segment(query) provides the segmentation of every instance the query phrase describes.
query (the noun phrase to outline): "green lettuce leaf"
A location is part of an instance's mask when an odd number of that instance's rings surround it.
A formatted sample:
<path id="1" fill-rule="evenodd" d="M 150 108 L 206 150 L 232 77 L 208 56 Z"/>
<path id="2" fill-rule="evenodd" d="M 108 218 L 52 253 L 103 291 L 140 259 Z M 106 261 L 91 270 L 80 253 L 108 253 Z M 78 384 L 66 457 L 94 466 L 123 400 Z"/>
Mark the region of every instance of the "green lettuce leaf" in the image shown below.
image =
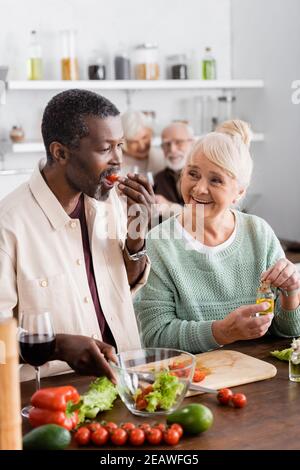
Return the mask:
<path id="1" fill-rule="evenodd" d="M 289 361 L 290 357 L 292 353 L 292 348 L 286 348 L 288 349 L 278 350 L 270 352 L 270 354 L 280 360 L 285 361 Z"/>
<path id="2" fill-rule="evenodd" d="M 166 410 L 170 409 L 176 401 L 177 397 L 183 390 L 184 386 L 175 375 L 169 374 L 171 373 L 167 371 L 163 371 L 156 376 L 156 379 L 153 385 L 153 391 L 146 395 L 145 398 L 148 404 L 146 408 L 147 412 L 155 412 L 158 408 Z"/>
<path id="3" fill-rule="evenodd" d="M 106 377 L 100 377 L 90 384 L 88 391 L 82 395 L 79 408 L 79 422 L 83 422 L 86 418 L 90 419 L 94 419 L 100 411 L 105 411 L 111 409 L 115 400 L 118 395 L 116 388 L 110 380 Z"/>

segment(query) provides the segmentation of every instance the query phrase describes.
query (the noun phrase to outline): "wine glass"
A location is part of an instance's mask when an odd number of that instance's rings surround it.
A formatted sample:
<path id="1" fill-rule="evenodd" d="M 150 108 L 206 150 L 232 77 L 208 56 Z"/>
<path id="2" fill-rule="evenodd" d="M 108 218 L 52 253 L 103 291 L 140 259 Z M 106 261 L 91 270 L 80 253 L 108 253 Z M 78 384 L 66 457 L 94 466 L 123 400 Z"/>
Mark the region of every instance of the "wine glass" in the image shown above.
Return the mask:
<path id="1" fill-rule="evenodd" d="M 46 311 L 41 312 L 31 311 L 25 311 L 21 313 L 20 326 L 18 336 L 20 354 L 23 360 L 35 368 L 36 378 L 36 390 L 40 390 L 40 366 L 46 363 L 54 353 L 56 340 L 55 334 L 51 319 L 50 313 Z M 21 413 L 23 417 L 28 417 L 31 406 L 26 406 Z"/>

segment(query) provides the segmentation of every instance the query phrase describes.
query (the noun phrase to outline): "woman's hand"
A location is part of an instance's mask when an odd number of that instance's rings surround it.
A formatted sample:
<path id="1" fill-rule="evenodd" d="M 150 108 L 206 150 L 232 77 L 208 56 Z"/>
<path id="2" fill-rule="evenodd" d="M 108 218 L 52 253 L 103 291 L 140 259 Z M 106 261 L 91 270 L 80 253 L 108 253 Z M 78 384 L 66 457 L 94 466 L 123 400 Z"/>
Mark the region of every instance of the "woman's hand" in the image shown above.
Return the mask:
<path id="1" fill-rule="evenodd" d="M 267 314 L 256 317 L 255 315 L 259 312 L 266 311 L 269 307 L 269 303 L 263 302 L 265 303 L 242 306 L 230 313 L 222 320 L 214 321 L 212 325 L 212 332 L 216 342 L 222 345 L 228 344 L 240 340 L 245 340 L 258 338 L 264 336 L 271 324 L 273 318 L 273 314 Z"/>
<path id="2" fill-rule="evenodd" d="M 272 286 L 283 289 L 287 291 L 297 290 L 300 286 L 300 277 L 298 272 L 296 266 L 287 259 L 283 258 L 278 261 L 271 267 L 261 275 L 261 281 L 269 281 Z"/>

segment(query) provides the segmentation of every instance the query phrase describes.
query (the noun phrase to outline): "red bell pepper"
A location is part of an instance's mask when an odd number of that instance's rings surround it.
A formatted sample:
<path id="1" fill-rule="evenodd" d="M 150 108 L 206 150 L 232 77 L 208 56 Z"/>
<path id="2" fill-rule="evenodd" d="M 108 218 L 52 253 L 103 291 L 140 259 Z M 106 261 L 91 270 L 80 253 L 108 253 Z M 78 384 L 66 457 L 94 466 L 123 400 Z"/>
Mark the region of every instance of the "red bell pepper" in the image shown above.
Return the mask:
<path id="1" fill-rule="evenodd" d="M 56 424 L 70 430 L 76 427 L 78 423 L 78 411 L 73 411 L 72 407 L 80 401 L 80 395 L 74 387 L 70 386 L 61 387 L 46 388 L 36 391 L 30 400 L 33 407 L 30 411 L 29 416 L 29 421 L 34 428 L 44 424 Z"/>

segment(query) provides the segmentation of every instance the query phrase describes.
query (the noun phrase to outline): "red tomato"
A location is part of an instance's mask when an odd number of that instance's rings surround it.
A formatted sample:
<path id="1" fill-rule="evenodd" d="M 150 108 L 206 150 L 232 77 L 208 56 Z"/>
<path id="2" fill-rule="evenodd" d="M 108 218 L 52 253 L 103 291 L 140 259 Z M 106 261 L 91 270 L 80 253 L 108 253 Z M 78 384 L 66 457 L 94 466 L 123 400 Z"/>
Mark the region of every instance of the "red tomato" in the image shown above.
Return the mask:
<path id="1" fill-rule="evenodd" d="M 121 426 L 121 428 L 128 432 L 134 429 L 135 429 L 136 426 L 132 423 L 130 422 L 126 422 L 128 423 L 123 423 Z"/>
<path id="2" fill-rule="evenodd" d="M 116 423 L 112 422 L 108 422 L 103 425 L 103 427 L 110 433 L 112 433 L 116 428 L 117 430 L 118 426 Z"/>
<path id="3" fill-rule="evenodd" d="M 107 176 L 106 179 L 111 183 L 116 183 L 114 182 L 118 181 L 119 175 L 117 174 L 111 174 Z"/>
<path id="4" fill-rule="evenodd" d="M 142 410 L 146 409 L 146 408 L 148 404 L 147 400 L 146 400 L 141 396 L 137 398 L 136 405 L 136 409 L 138 410 Z"/>
<path id="5" fill-rule="evenodd" d="M 206 376 L 206 374 L 203 370 L 202 372 L 201 370 L 196 368 L 194 372 L 193 378 L 193 382 L 199 382 L 203 380 Z"/>
<path id="6" fill-rule="evenodd" d="M 218 391 L 217 398 L 220 404 L 227 405 L 229 404 L 232 399 L 233 395 L 233 392 L 228 388 L 223 388 Z"/>
<path id="7" fill-rule="evenodd" d="M 96 445 L 99 446 L 101 446 L 107 443 L 109 439 L 109 432 L 103 427 L 101 427 L 101 428 L 92 433 L 91 438 L 92 442 Z"/>
<path id="8" fill-rule="evenodd" d="M 245 406 L 247 402 L 247 399 L 245 395 L 241 393 L 237 393 L 232 396 L 232 402 L 235 408 L 241 408 Z"/>
<path id="9" fill-rule="evenodd" d="M 86 427 L 80 427 L 75 434 L 74 438 L 78 445 L 83 446 L 88 444 L 90 440 L 91 433 L 89 429 Z"/>
<path id="10" fill-rule="evenodd" d="M 111 441 L 114 445 L 119 446 L 121 446 L 125 444 L 127 440 L 128 435 L 126 431 L 125 430 L 121 428 L 116 428 L 111 435 Z"/>
<path id="11" fill-rule="evenodd" d="M 153 387 L 154 386 L 150 385 L 148 386 L 142 391 L 142 395 L 144 396 L 149 394 L 149 393 L 153 392 Z"/>
<path id="12" fill-rule="evenodd" d="M 170 428 L 171 429 L 173 429 L 178 432 L 178 433 L 180 437 L 181 438 L 183 434 L 184 431 L 183 430 L 182 426 L 179 424 L 175 423 L 171 425 Z"/>
<path id="13" fill-rule="evenodd" d="M 151 428 L 150 424 L 148 423 L 141 423 L 143 424 L 139 425 L 139 428 L 145 431 L 146 432 L 150 430 Z"/>
<path id="14" fill-rule="evenodd" d="M 145 438 L 145 433 L 142 429 L 138 428 L 136 428 L 132 430 L 129 435 L 129 442 L 134 446 L 140 446 L 144 444 Z"/>
<path id="15" fill-rule="evenodd" d="M 87 427 L 92 433 L 102 428 L 101 424 L 98 422 L 93 422 L 89 424 L 88 423 Z"/>
<path id="16" fill-rule="evenodd" d="M 180 440 L 180 436 L 178 432 L 176 430 L 169 428 L 164 432 L 163 437 L 165 443 L 172 446 L 178 444 L 179 440 Z"/>
<path id="17" fill-rule="evenodd" d="M 156 429 L 156 428 L 161 430 L 163 432 L 167 431 L 166 430 L 166 425 L 163 423 L 158 423 L 152 427 L 155 429 Z"/>
<path id="18" fill-rule="evenodd" d="M 158 428 L 150 428 L 150 429 L 146 434 L 146 438 L 149 444 L 154 445 L 158 445 L 161 443 L 163 436 L 163 435 L 162 431 Z"/>

